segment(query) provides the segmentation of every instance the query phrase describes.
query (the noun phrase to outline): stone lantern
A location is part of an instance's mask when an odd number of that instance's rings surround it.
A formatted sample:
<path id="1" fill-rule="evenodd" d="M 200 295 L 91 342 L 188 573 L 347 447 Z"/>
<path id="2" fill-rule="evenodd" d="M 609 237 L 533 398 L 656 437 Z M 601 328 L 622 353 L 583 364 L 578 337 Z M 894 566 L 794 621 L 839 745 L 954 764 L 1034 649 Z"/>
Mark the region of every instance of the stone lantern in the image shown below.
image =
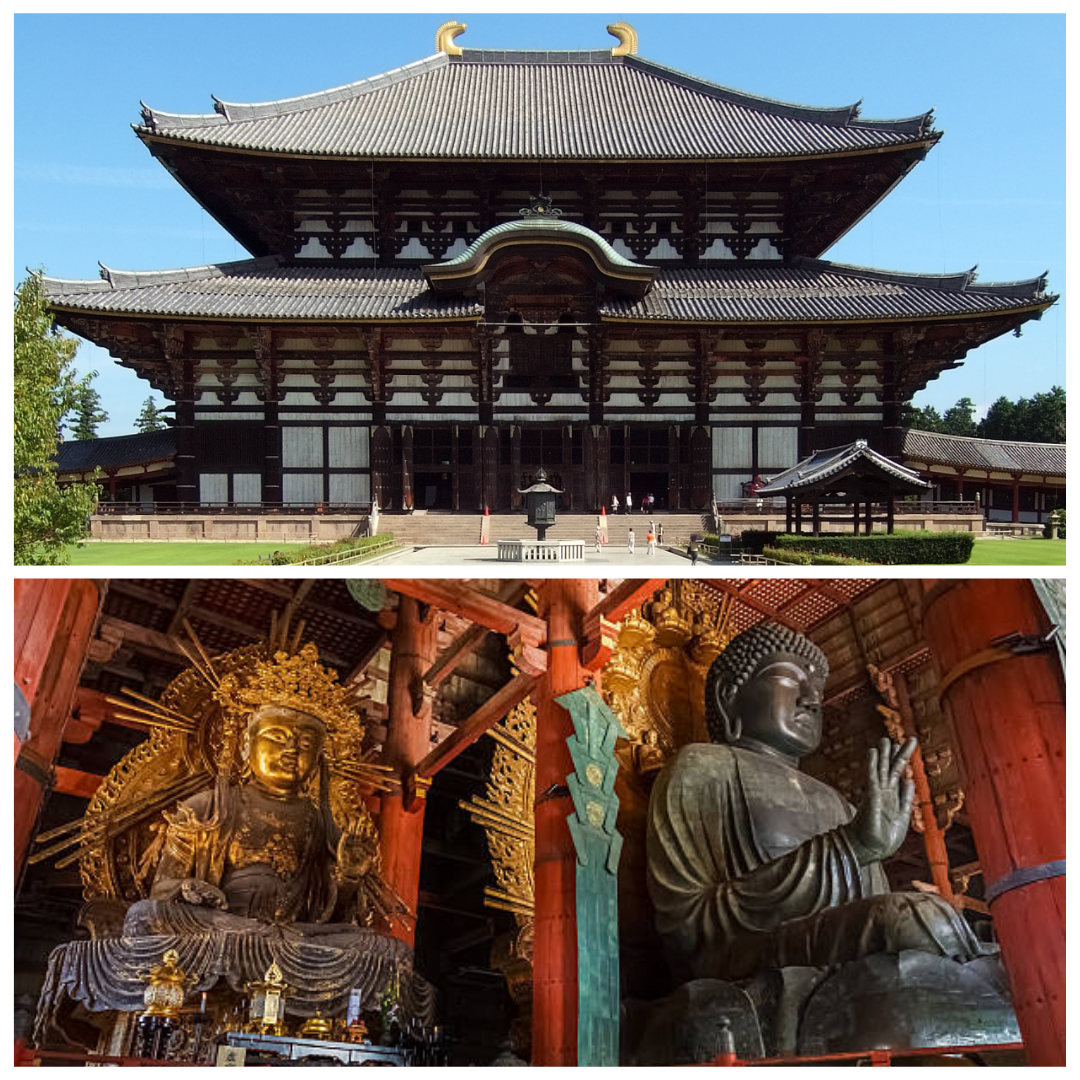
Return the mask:
<path id="1" fill-rule="evenodd" d="M 525 489 L 519 489 L 519 493 L 526 497 L 527 524 L 537 529 L 537 539 L 541 542 L 545 541 L 547 528 L 555 524 L 556 497 L 563 492 L 547 483 L 547 476 L 542 466 L 536 473 L 534 484 Z"/>

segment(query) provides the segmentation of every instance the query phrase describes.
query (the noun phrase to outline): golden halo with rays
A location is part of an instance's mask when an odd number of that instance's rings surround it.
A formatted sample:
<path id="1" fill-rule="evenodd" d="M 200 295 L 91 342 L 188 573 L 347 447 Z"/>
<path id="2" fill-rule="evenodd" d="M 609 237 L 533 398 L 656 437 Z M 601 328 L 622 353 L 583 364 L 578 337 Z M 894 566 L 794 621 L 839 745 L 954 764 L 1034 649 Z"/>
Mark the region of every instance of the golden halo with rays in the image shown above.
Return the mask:
<path id="1" fill-rule="evenodd" d="M 183 625 L 189 640 L 176 643 L 192 666 L 173 679 L 157 701 L 125 689 L 125 697 L 107 699 L 118 707 L 116 716 L 151 728 L 151 736 L 128 753 L 110 770 L 82 817 L 36 837 L 41 848 L 30 857 L 33 863 L 57 856 L 58 869 L 79 862 L 85 899 L 109 898 L 132 901 L 146 896 L 165 829 L 163 814 L 181 800 L 213 784 L 218 775 L 234 781 L 240 776 L 242 738 L 251 714 L 263 704 L 282 704 L 317 716 L 327 729 L 326 758 L 329 769 L 329 807 L 340 828 L 359 822 L 360 833 L 375 842 L 376 828 L 362 798 L 367 793 L 397 789 L 390 768 L 367 761 L 363 752 L 364 720 L 353 689 L 341 685 L 336 674 L 320 665 L 314 643 L 301 644 L 305 623 L 299 622 L 290 636 L 288 619 L 273 615 L 268 639 L 211 658 L 186 620 Z M 307 795 L 317 802 L 320 797 L 317 780 Z"/>

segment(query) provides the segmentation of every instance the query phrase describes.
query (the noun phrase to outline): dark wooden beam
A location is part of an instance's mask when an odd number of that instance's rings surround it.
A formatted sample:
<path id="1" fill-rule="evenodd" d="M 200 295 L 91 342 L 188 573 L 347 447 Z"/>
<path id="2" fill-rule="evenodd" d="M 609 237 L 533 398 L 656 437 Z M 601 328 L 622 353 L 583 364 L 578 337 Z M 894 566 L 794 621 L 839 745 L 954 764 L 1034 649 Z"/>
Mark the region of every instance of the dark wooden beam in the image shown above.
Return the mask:
<path id="1" fill-rule="evenodd" d="M 436 688 L 450 676 L 458 665 L 479 648 L 490 631 L 487 627 L 474 623 L 438 656 L 435 662 L 423 676 L 425 684 Z M 525 582 L 511 581 L 498 593 L 498 601 L 516 608 L 530 588 Z"/>
<path id="2" fill-rule="evenodd" d="M 203 579 L 192 579 L 186 586 L 173 614 L 166 632 L 171 637 L 179 633 L 182 628 L 182 623 L 188 614 L 198 590 L 202 583 Z"/>
<path id="3" fill-rule="evenodd" d="M 734 582 L 721 579 L 712 579 L 705 582 L 710 586 L 734 596 L 739 602 L 797 632 L 801 633 L 805 631 L 805 626 L 794 621 L 768 605 L 747 594 L 745 590 L 758 583 L 761 579 L 752 579 L 742 584 L 742 588 Z"/>
<path id="4" fill-rule="evenodd" d="M 420 762 L 413 771 L 416 777 L 429 779 L 471 745 L 529 695 L 539 680 L 539 675 L 520 674 L 514 677 L 457 727 L 454 732 Z"/>
<path id="5" fill-rule="evenodd" d="M 388 589 L 409 596 L 438 608 L 461 616 L 492 631 L 508 636 L 516 634 L 531 647 L 536 648 L 545 643 L 547 629 L 545 621 L 509 605 L 478 590 L 466 582 L 438 581 L 427 579 L 389 579 L 384 582 Z"/>

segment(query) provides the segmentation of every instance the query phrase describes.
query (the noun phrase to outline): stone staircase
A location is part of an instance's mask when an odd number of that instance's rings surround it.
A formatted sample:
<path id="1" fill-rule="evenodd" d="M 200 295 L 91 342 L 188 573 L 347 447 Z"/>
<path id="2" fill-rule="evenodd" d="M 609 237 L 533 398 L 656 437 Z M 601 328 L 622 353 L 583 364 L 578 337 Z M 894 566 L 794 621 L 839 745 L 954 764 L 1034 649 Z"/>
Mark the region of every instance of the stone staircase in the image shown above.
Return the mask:
<path id="1" fill-rule="evenodd" d="M 395 541 L 414 547 L 447 546 L 475 546 L 479 544 L 482 516 L 476 513 L 430 512 L 380 514 L 378 533 L 393 534 Z M 670 544 L 678 537 L 685 539 L 692 533 L 707 532 L 701 513 L 658 513 L 650 516 L 641 514 L 606 516 L 609 545 L 626 546 L 628 529 L 633 527 L 637 544 L 644 546 L 650 520 L 663 524 L 666 543 Z M 598 517 L 594 514 L 569 513 L 558 516 L 556 524 L 547 531 L 547 540 L 581 540 L 589 544 L 593 542 Z M 535 538 L 535 530 L 527 525 L 525 511 L 490 515 L 489 545 L 499 540 Z"/>

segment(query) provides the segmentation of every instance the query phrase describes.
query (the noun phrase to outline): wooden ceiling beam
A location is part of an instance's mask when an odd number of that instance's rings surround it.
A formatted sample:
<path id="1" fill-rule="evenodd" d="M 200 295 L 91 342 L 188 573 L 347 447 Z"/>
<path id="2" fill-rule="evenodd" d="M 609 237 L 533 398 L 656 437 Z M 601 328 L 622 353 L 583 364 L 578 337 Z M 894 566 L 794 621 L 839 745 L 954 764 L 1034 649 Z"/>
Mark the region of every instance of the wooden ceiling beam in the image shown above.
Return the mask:
<path id="1" fill-rule="evenodd" d="M 621 582 L 609 591 L 586 616 L 586 624 L 597 618 L 601 618 L 613 623 L 619 622 L 632 610 L 651 598 L 655 592 L 666 584 L 667 579 L 628 579 Z"/>
<path id="2" fill-rule="evenodd" d="M 203 579 L 193 579 L 188 582 L 172 616 L 166 634 L 171 637 L 179 633 L 182 628 L 182 624 L 194 602 L 195 597 Z"/>
<path id="3" fill-rule="evenodd" d="M 546 640 L 547 627 L 544 621 L 479 591 L 464 581 L 436 581 L 428 579 L 388 579 L 384 583 L 388 589 L 409 596 L 438 608 L 461 616 L 492 631 L 508 636 L 519 630 L 523 639 L 533 646 L 542 645 Z"/>
<path id="4" fill-rule="evenodd" d="M 706 579 L 702 582 L 720 591 L 727 593 L 754 610 L 780 623 L 790 629 L 800 633 L 805 631 L 805 626 L 786 616 L 781 612 L 749 595 L 744 591 L 762 579 L 753 579 L 745 583 L 744 588 L 740 589 L 738 585 L 732 582 L 721 579 Z"/>
<path id="5" fill-rule="evenodd" d="M 479 648 L 490 631 L 487 627 L 474 623 L 449 646 L 443 650 L 432 665 L 424 674 L 423 679 L 428 686 L 437 687 L 451 675 L 457 666 L 471 655 Z M 516 608 L 528 591 L 529 587 L 526 583 L 518 581 L 510 581 L 499 591 L 498 601 Z"/>
<path id="6" fill-rule="evenodd" d="M 54 769 L 54 778 L 53 791 L 60 793 L 88 800 L 94 796 L 105 777 L 76 769 L 57 765 Z"/>
<path id="7" fill-rule="evenodd" d="M 522 673 L 512 678 L 469 717 L 456 727 L 453 733 L 428 754 L 412 771 L 411 776 L 429 780 L 442 768 L 475 742 L 529 695 L 539 680 L 539 676 Z"/>

